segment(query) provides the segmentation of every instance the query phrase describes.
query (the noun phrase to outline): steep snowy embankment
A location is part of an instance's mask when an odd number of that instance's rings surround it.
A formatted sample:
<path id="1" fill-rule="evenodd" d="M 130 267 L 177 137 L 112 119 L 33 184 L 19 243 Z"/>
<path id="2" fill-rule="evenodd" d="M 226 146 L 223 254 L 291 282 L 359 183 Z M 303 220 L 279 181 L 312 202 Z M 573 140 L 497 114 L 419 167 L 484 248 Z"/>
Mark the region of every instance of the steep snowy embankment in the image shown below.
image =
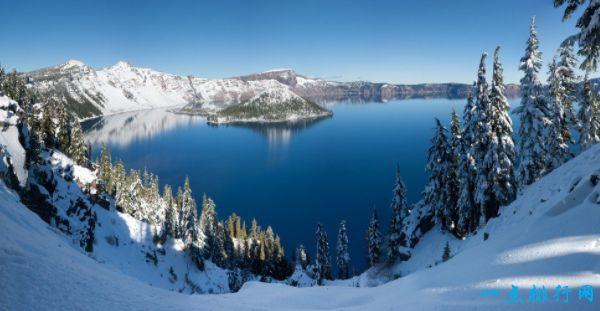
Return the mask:
<path id="1" fill-rule="evenodd" d="M 18 179 L 21 186 L 24 186 L 27 179 L 28 171 L 24 168 L 25 160 L 25 151 L 19 141 L 19 130 L 17 126 L 18 118 L 16 114 L 13 110 L 17 109 L 16 102 L 5 96 L 0 96 L 0 162 L 3 156 L 1 151 L 5 148 L 7 153 L 10 157 L 14 171 Z M 9 109 L 11 105 L 15 109 Z"/>
<path id="2" fill-rule="evenodd" d="M 600 302 L 597 298 L 592 302 L 578 299 L 577 289 L 583 285 L 593 285 L 597 291 L 600 286 L 600 186 L 597 178 L 600 160 L 600 145 L 597 145 L 528 188 L 513 204 L 504 208 L 500 217 L 492 221 L 477 235 L 463 242 L 453 241 L 452 250 L 458 254 L 448 261 L 429 269 L 417 270 L 440 259 L 445 237 L 434 231 L 426 235 L 414 251 L 411 261 L 399 267 L 405 272 L 419 270 L 399 279 L 380 286 L 371 288 L 331 287 L 296 288 L 275 284 L 247 283 L 239 293 L 222 295 L 184 295 L 150 286 L 126 275 L 113 265 L 101 264 L 73 248 L 59 232 L 50 228 L 22 205 L 14 195 L 0 181 L 0 236 L 4 237 L 0 247 L 0 302 L 11 309 L 147 309 L 169 310 L 288 309 L 394 310 L 399 309 L 425 310 L 440 309 L 448 310 L 485 309 L 503 310 L 508 307 L 522 309 L 540 309 L 528 301 L 530 286 L 546 287 L 548 300 L 543 304 L 543 309 L 599 310 Z M 568 285 L 571 290 L 569 303 L 553 301 L 552 296 L 557 285 Z M 508 306 L 506 302 L 511 285 L 519 286 L 522 303 Z M 481 290 L 498 289 L 498 295 L 481 296 Z M 489 234 L 489 239 L 483 241 L 484 232 Z M 110 228 L 110 221 L 101 225 Z"/>

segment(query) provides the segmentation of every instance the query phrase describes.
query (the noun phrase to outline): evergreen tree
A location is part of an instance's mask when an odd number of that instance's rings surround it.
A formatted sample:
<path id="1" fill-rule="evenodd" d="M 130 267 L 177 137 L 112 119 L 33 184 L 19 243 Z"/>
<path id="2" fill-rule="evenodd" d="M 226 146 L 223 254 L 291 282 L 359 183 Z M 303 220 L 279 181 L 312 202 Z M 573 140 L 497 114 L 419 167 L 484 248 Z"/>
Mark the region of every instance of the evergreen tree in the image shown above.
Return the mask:
<path id="1" fill-rule="evenodd" d="M 377 216 L 377 212 L 375 208 L 373 208 L 370 223 L 367 232 L 367 262 L 369 267 L 372 267 L 376 265 L 380 262 L 381 252 L 381 237 L 378 219 Z"/>
<path id="2" fill-rule="evenodd" d="M 332 276 L 331 269 L 329 253 L 329 248 L 327 234 L 324 230 L 322 224 L 319 223 L 316 231 L 317 247 L 315 267 L 316 269 L 315 274 L 318 285 L 322 285 L 324 280 L 331 280 Z"/>
<path id="3" fill-rule="evenodd" d="M 407 246 L 406 238 L 403 232 L 403 222 L 409 213 L 409 207 L 406 198 L 406 189 L 400 173 L 399 166 L 397 166 L 396 179 L 391 206 L 392 213 L 391 216 L 388 243 L 388 260 L 395 261 L 399 259 L 402 253 L 402 248 Z"/>
<path id="4" fill-rule="evenodd" d="M 472 92 L 470 93 L 464 109 L 463 118 L 463 128 L 461 137 L 459 165 L 458 167 L 459 195 L 457 207 L 458 209 L 458 233 L 463 236 L 474 231 L 478 227 L 479 215 L 479 210 L 474 200 L 475 182 L 476 173 L 475 160 L 471 154 L 471 150 L 473 139 L 473 129 L 474 125 L 473 120 L 474 108 Z"/>
<path id="5" fill-rule="evenodd" d="M 578 53 L 585 57 L 580 67 L 587 71 L 596 70 L 598 61 L 600 57 L 600 17 L 600 2 L 596 0 L 589 0 L 587 6 L 578 20 L 577 19 L 576 27 L 580 29 L 580 32 L 573 37 L 578 41 L 579 50 Z M 586 2 L 585 0 L 554 0 L 555 7 L 561 6 L 566 3 L 567 3 L 564 13 L 563 20 L 569 19 L 572 14 L 577 11 L 578 7 Z"/>
<path id="6" fill-rule="evenodd" d="M 570 137 L 565 110 L 564 111 L 562 101 L 565 96 L 565 90 L 560 79 L 556 58 L 550 63 L 548 75 L 549 95 L 548 99 L 550 118 L 551 123 L 547 126 L 547 162 L 546 166 L 549 171 L 555 169 L 570 158 L 571 154 L 568 144 Z"/>
<path id="7" fill-rule="evenodd" d="M 448 214 L 447 216 L 450 220 L 452 230 L 455 235 L 458 235 L 458 222 L 459 218 L 458 213 L 458 204 L 460 192 L 460 183 L 459 172 L 462 148 L 462 132 L 461 123 L 458 115 L 454 109 L 453 109 L 451 117 L 450 126 L 449 151 L 450 161 L 450 168 L 448 172 L 447 186 L 448 192 L 448 198 L 449 204 L 447 208 Z"/>
<path id="8" fill-rule="evenodd" d="M 200 230 L 204 236 L 205 240 L 205 258 L 212 256 L 218 253 L 217 229 L 218 221 L 216 211 L 216 207 L 212 199 L 206 197 L 206 195 L 203 195 L 203 200 L 201 216 L 200 221 Z"/>
<path id="9" fill-rule="evenodd" d="M 72 125 L 72 129 L 70 141 L 70 145 L 68 148 L 68 153 L 78 165 L 85 165 L 86 160 L 86 148 L 82 129 L 79 122 L 75 121 Z"/>
<path id="10" fill-rule="evenodd" d="M 338 279 L 348 279 L 350 276 L 350 256 L 348 250 L 348 239 L 346 231 L 346 221 L 342 220 L 339 227 L 337 245 L 337 255 Z"/>
<path id="11" fill-rule="evenodd" d="M 599 133 L 600 127 L 600 110 L 598 98 L 593 92 L 591 84 L 586 75 L 583 85 L 582 94 L 582 99 L 580 103 L 580 107 L 578 112 L 578 116 L 580 124 L 579 132 L 580 131 L 578 143 L 580 152 L 584 151 L 600 141 Z"/>
<path id="12" fill-rule="evenodd" d="M 495 204 L 492 194 L 492 188 L 493 184 L 488 180 L 489 174 L 492 169 L 492 158 L 494 155 L 490 153 L 493 136 L 492 128 L 490 95 L 486 76 L 485 60 L 488 54 L 482 53 L 478 71 L 478 77 L 474 88 L 475 94 L 475 99 L 474 112 L 472 116 L 473 127 L 472 142 L 470 154 L 472 155 L 475 161 L 475 191 L 474 200 L 477 206 L 481 219 L 478 224 L 482 224 L 493 215 L 488 215 L 488 211 L 492 210 Z"/>
<path id="13" fill-rule="evenodd" d="M 452 163 L 452 157 L 450 154 L 450 149 L 447 136 L 447 130 L 442 125 L 440 121 L 436 118 L 436 130 L 434 136 L 431 141 L 432 144 L 427 153 L 428 160 L 426 168 L 429 173 L 428 183 L 425 189 L 424 194 L 425 204 L 431 207 L 444 229 L 448 230 L 452 230 L 452 223 L 449 217 L 450 213 L 450 200 L 448 176 Z"/>
<path id="14" fill-rule="evenodd" d="M 305 271 L 310 262 L 310 257 L 307 252 L 306 248 L 301 244 L 297 249 L 296 251 L 295 260 L 296 265 L 301 267 Z"/>
<path id="15" fill-rule="evenodd" d="M 232 237 L 231 238 L 232 233 L 229 229 L 229 227 L 223 224 L 223 233 L 221 239 L 223 242 L 223 252 L 225 256 L 225 260 L 224 267 L 231 269 L 235 268 L 239 264 L 237 259 L 235 255 L 235 248 Z"/>
<path id="16" fill-rule="evenodd" d="M 451 258 L 451 250 L 449 244 L 449 242 L 446 242 L 444 249 L 442 258 L 443 262 L 445 262 Z"/>
<path id="17" fill-rule="evenodd" d="M 104 145 L 103 143 L 101 146 L 101 151 L 99 167 L 98 175 L 100 179 L 104 181 L 107 191 L 110 192 L 112 191 L 111 175 L 112 171 L 111 155 Z"/>
<path id="18" fill-rule="evenodd" d="M 217 266 L 225 268 L 227 267 L 227 262 L 226 245 L 225 247 L 226 242 L 224 238 L 222 238 L 226 235 L 225 228 L 222 222 L 217 221 L 216 232 L 214 239 L 214 247 L 212 251 L 211 258 L 212 262 L 216 264 Z M 264 262 L 264 257 L 262 257 L 262 258 Z"/>
<path id="19" fill-rule="evenodd" d="M 171 185 L 165 185 L 163 192 L 163 200 L 165 207 L 166 211 L 164 227 L 164 233 L 171 236 L 175 238 L 175 228 L 178 221 L 178 217 L 179 211 L 177 210 L 177 206 L 174 201 Z"/>
<path id="20" fill-rule="evenodd" d="M 517 171 L 517 180 L 520 186 L 526 186 L 536 181 L 546 173 L 546 159 L 545 136 L 544 129 L 549 123 L 547 107 L 540 80 L 539 75 L 542 65 L 534 19 L 532 18 L 530 29 L 530 34 L 527 44 L 526 53 L 521 59 L 521 64 L 519 69 L 523 71 L 525 75 L 521 80 L 521 92 L 522 94 L 521 105 L 515 109 L 515 113 L 520 114 L 519 142 L 517 151 L 519 165 Z"/>
<path id="21" fill-rule="evenodd" d="M 64 152 L 68 155 L 72 157 L 69 153 L 69 148 L 71 144 L 71 135 L 72 137 L 71 128 L 71 122 L 70 117 L 62 104 L 57 104 L 57 110 L 56 115 L 58 122 L 58 146 L 60 150 Z"/>
<path id="22" fill-rule="evenodd" d="M 49 148 L 55 148 L 55 126 L 53 118 L 53 114 L 51 105 L 50 101 L 43 106 L 42 113 L 42 117 L 40 123 L 42 138 L 44 143 L 44 147 Z"/>
<path id="23" fill-rule="evenodd" d="M 111 174 L 112 183 L 113 187 L 110 192 L 114 196 L 118 203 L 120 198 L 123 194 L 126 190 L 125 181 L 126 176 L 125 169 L 123 163 L 119 160 L 117 160 Z"/>
<path id="24" fill-rule="evenodd" d="M 516 195 L 516 184 L 514 170 L 515 153 L 512 135 L 512 121 L 509 113 L 510 105 L 504 94 L 503 70 L 499 58 L 499 47 L 497 47 L 494 54 L 493 76 L 490 94 L 489 119 L 489 125 L 491 132 L 490 139 L 484 159 L 484 166 L 487 167 L 487 176 L 486 183 L 489 189 L 482 212 L 485 216 L 485 221 L 498 215 L 499 207 L 513 201 Z M 484 180 L 485 175 L 481 177 L 480 181 Z"/>
<path id="25" fill-rule="evenodd" d="M 458 175 L 458 169 L 460 165 L 460 161 L 462 146 L 462 127 L 456 110 L 452 109 L 452 114 L 450 120 L 450 157 L 452 158 L 450 166 L 450 170 L 448 173 L 448 180 L 449 184 L 448 186 L 450 205 L 452 209 L 451 217 L 452 221 L 455 225 L 458 223 L 458 199 L 460 187 L 460 181 Z"/>
<path id="26" fill-rule="evenodd" d="M 577 59 L 573 51 L 573 41 L 567 41 L 560 46 L 559 51 L 559 59 L 556 70 L 556 80 L 560 90 L 560 96 L 557 100 L 560 102 L 565 114 L 565 118 L 568 128 L 577 128 L 578 122 L 574 110 L 574 104 L 577 100 L 577 95 L 578 91 L 577 86 L 580 78 L 575 71 L 577 64 Z M 567 131 L 563 133 L 563 140 L 566 142 L 573 142 L 570 133 L 567 128 Z"/>
<path id="27" fill-rule="evenodd" d="M 33 113 L 30 113 L 28 117 L 29 131 L 28 140 L 29 144 L 27 150 L 26 148 L 27 166 L 33 163 L 40 163 L 41 142 L 40 139 L 40 125 L 39 120 L 35 117 Z"/>
<path id="28" fill-rule="evenodd" d="M 192 196 L 192 193 L 189 181 L 189 178 L 186 177 L 180 203 L 181 208 L 179 216 L 181 233 L 182 233 L 181 237 L 186 245 L 190 244 L 192 241 L 196 223 L 197 214 L 196 209 L 196 205 L 195 201 Z"/>

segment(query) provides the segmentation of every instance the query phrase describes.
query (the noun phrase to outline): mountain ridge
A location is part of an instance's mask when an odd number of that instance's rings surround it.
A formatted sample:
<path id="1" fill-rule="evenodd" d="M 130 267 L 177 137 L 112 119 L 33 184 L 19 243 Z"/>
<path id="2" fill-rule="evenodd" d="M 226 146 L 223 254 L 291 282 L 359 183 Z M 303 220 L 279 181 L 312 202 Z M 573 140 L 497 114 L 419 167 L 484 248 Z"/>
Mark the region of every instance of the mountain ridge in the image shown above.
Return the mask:
<path id="1" fill-rule="evenodd" d="M 429 83 L 408 85 L 402 84 L 378 83 L 363 81 L 339 82 L 307 77 L 299 74 L 291 69 L 275 69 L 253 74 L 221 79 L 209 79 L 191 76 L 182 76 L 154 70 L 150 68 L 135 67 L 124 61 L 119 61 L 112 66 L 95 69 L 78 60 L 70 60 L 65 63 L 28 72 L 22 74 L 31 78 L 33 87 L 42 97 L 54 99 L 63 103 L 81 119 L 130 111 L 163 107 L 191 105 L 196 107 L 200 105 L 214 111 L 246 102 L 259 94 L 272 89 L 273 85 L 286 86 L 290 91 L 307 100 L 318 104 L 327 102 L 347 100 L 354 101 L 385 101 L 408 98 L 465 98 L 471 88 L 469 84 L 453 83 Z M 509 97 L 515 95 L 517 87 L 509 84 L 506 91 Z"/>

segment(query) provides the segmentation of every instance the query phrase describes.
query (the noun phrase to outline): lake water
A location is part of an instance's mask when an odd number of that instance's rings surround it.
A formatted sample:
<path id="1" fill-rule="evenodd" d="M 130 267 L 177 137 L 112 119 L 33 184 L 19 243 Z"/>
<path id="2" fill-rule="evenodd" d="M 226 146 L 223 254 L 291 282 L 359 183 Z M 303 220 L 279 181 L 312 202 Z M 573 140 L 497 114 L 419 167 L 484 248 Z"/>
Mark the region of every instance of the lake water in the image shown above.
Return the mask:
<path id="1" fill-rule="evenodd" d="M 365 267 L 365 231 L 369 221 L 370 211 L 374 206 L 378 210 L 383 232 L 387 231 L 395 169 L 399 165 L 408 190 L 408 199 L 412 203 L 418 200 L 428 177 L 425 172 L 426 153 L 433 131 L 435 116 L 448 125 L 452 108 L 461 113 L 466 100 L 430 99 L 413 99 L 376 103 L 355 103 L 345 102 L 326 105 L 334 113 L 333 117 L 314 121 L 294 124 L 248 124 L 217 126 L 207 125 L 204 118 L 173 114 L 163 110 L 142 111 L 111 116 L 87 122 L 86 139 L 91 142 L 97 156 L 101 142 L 108 146 L 114 159 L 120 158 L 127 168 L 147 169 L 160 177 L 161 186 L 167 183 L 177 188 L 188 175 L 198 203 L 203 192 L 215 200 L 219 216 L 222 220 L 235 211 L 249 222 L 254 216 L 263 227 L 270 225 L 281 238 L 288 256 L 293 256 L 294 249 L 300 244 L 307 246 L 314 259 L 316 223 L 323 222 L 329 236 L 331 255 L 334 261 L 338 224 L 344 218 L 347 222 L 351 255 L 355 270 L 360 271 Z"/>

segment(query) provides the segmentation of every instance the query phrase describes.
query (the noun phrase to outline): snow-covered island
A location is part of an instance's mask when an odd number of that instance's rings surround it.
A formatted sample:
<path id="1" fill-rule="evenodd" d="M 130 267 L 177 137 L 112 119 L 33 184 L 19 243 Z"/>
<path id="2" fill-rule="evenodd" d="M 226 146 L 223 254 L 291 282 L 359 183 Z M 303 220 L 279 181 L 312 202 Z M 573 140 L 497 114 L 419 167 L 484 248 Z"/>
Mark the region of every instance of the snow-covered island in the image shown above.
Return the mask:
<path id="1" fill-rule="evenodd" d="M 273 82 L 272 87 L 239 104 L 229 105 L 224 108 L 218 108 L 209 104 L 189 104 L 182 108 L 174 111 L 181 113 L 205 115 L 209 123 L 219 124 L 224 123 L 247 122 L 289 122 L 326 117 L 333 115 L 330 111 L 313 102 L 298 96 L 287 87 L 279 83 Z"/>

